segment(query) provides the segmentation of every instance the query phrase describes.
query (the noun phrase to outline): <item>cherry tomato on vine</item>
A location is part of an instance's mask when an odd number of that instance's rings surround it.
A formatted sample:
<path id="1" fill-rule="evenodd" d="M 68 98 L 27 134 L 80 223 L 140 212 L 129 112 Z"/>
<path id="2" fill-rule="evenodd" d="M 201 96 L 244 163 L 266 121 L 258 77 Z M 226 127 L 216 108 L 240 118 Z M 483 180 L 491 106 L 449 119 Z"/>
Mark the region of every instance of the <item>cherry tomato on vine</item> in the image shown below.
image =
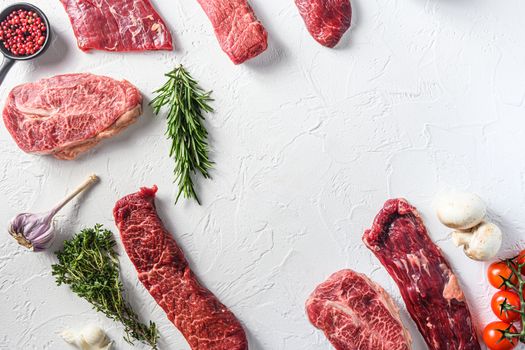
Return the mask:
<path id="1" fill-rule="evenodd" d="M 483 340 L 487 346 L 491 350 L 509 350 L 513 349 L 517 346 L 518 342 L 518 338 L 516 337 L 510 339 L 504 338 L 504 331 L 512 332 L 513 333 L 517 333 L 517 329 L 509 323 L 501 322 L 497 321 L 488 324 L 485 328 L 483 332 Z"/>
<path id="2" fill-rule="evenodd" d="M 516 263 L 519 264 L 525 264 L 525 250 L 522 250 L 519 254 L 516 259 Z M 521 274 L 525 275 L 525 267 L 524 265 L 521 269 Z"/>
<path id="3" fill-rule="evenodd" d="M 516 321 L 520 319 L 520 313 L 512 310 L 520 310 L 521 305 L 519 296 L 516 293 L 508 291 L 499 291 L 492 296 L 491 304 L 491 308 L 494 313 L 500 320 L 511 323 Z"/>
<path id="4" fill-rule="evenodd" d="M 501 261 L 502 262 L 495 262 L 490 265 L 487 272 L 487 276 L 490 284 L 494 287 L 502 290 L 506 290 L 509 288 L 505 284 L 505 280 L 509 281 L 513 284 L 517 284 L 518 278 L 511 269 L 505 262 Z"/>

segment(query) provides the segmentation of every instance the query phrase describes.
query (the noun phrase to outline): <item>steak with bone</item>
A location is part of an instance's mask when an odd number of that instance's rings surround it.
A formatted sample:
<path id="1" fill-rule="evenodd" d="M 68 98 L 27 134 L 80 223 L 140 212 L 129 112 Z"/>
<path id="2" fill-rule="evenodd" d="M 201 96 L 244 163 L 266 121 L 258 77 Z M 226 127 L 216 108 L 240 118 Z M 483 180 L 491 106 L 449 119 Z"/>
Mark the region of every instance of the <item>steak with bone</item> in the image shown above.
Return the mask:
<path id="1" fill-rule="evenodd" d="M 312 324 L 323 331 L 336 350 L 411 350 L 411 338 L 400 319 L 399 311 L 391 298 L 382 287 L 372 281 L 368 277 L 347 268 L 333 274 L 324 282 L 319 285 L 310 296 L 306 303 L 306 311 L 309 319 Z"/>
<path id="2" fill-rule="evenodd" d="M 117 202 L 113 211 L 116 224 L 120 232 L 120 236 L 127 254 L 138 272 L 138 278 L 167 315 L 169 320 L 179 329 L 193 350 L 248 350 L 248 345 L 244 330 L 232 312 L 217 299 L 210 291 L 200 284 L 190 268 L 184 254 L 171 234 L 167 231 L 157 213 L 154 201 L 157 187 L 141 188 L 139 192 L 124 197 Z"/>
<path id="3" fill-rule="evenodd" d="M 246 0 L 198 0 L 199 3 L 211 22 L 218 41 L 222 49 L 236 65 L 257 56 L 267 49 L 267 33 L 263 26 L 256 17 L 253 10 Z"/>
<path id="4" fill-rule="evenodd" d="M 118 81 L 108 77 L 85 73 L 60 75 L 35 82 L 16 86 L 9 94 L 3 112 L 4 123 L 18 146 L 27 153 L 50 154 L 60 159 L 74 159 L 80 154 L 92 148 L 103 139 L 111 137 L 136 121 L 142 111 L 142 97 L 138 89 L 126 81 Z"/>
<path id="5" fill-rule="evenodd" d="M 296 5 L 305 23 L 308 30 L 313 38 L 322 45 L 330 48 L 336 46 L 344 34 L 349 28 L 351 24 L 352 10 L 350 0 L 295 0 Z"/>
<path id="6" fill-rule="evenodd" d="M 93 49 L 113 51 L 173 50 L 171 35 L 164 22 L 148 0 L 60 0 L 68 14 L 79 48 L 85 51 Z"/>
<path id="7" fill-rule="evenodd" d="M 404 199 L 393 199 L 387 201 L 376 217 L 371 228 L 364 233 L 363 240 L 366 245 L 376 256 L 397 284 L 408 311 L 415 322 L 430 350 L 479 350 L 480 346 L 478 342 L 476 333 L 466 301 L 457 279 L 439 248 L 431 240 L 417 210 Z"/>

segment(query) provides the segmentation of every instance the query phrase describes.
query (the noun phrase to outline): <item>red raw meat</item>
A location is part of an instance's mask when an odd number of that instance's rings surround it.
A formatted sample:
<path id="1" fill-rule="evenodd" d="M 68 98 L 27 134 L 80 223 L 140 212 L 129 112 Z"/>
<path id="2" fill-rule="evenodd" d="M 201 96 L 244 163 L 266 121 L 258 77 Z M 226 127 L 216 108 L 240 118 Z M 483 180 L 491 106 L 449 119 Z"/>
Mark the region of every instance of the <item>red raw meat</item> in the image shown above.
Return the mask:
<path id="1" fill-rule="evenodd" d="M 364 275 L 346 268 L 333 274 L 324 282 L 317 287 L 306 302 L 306 311 L 311 323 L 323 331 L 336 350 L 411 350 L 411 338 L 408 332 L 404 327 L 400 319 L 399 311 L 391 298 L 384 289 Z"/>
<path id="2" fill-rule="evenodd" d="M 90 74 L 65 74 L 15 87 L 8 96 L 3 112 L 4 123 L 19 147 L 27 153 L 51 154 L 60 159 L 73 159 L 94 146 L 103 139 L 114 135 L 134 122 L 142 112 L 142 97 L 139 91 L 127 81 L 118 81 L 107 77 Z"/>
<path id="3" fill-rule="evenodd" d="M 65 8 L 71 22 L 77 41 L 78 47 L 85 51 L 93 49 L 112 51 L 173 50 L 171 35 L 164 22 L 148 0 L 60 0 Z"/>
<path id="4" fill-rule="evenodd" d="M 393 199 L 387 201 L 382 209 L 375 218 L 372 228 L 364 233 L 363 240 L 366 245 L 377 257 L 397 284 L 410 314 L 424 338 L 430 350 L 479 350 L 480 346 L 467 304 L 457 279 L 439 248 L 432 242 L 416 209 L 403 199 Z"/>
<path id="5" fill-rule="evenodd" d="M 215 31 L 216 36 L 222 49 L 230 58 L 235 64 L 239 64 L 258 55 L 267 49 L 267 33 L 263 26 L 257 19 L 252 9 L 246 0 L 197 0 L 210 20 Z"/>
<path id="6" fill-rule="evenodd" d="M 296 4 L 308 30 L 314 39 L 324 46 L 333 47 L 338 43 L 343 35 L 349 28 L 351 24 L 352 10 L 350 0 L 295 0 Z"/>
<path id="7" fill-rule="evenodd" d="M 248 350 L 248 345 L 244 330 L 232 312 L 227 309 L 212 293 L 200 284 L 190 269 L 183 253 L 170 233 L 165 229 L 161 220 L 157 214 L 154 200 L 157 187 L 143 188 L 138 192 L 127 196 L 117 202 L 113 211 L 116 224 L 120 232 L 121 240 L 128 255 L 137 270 L 139 279 L 176 327 L 181 331 L 193 350 Z"/>

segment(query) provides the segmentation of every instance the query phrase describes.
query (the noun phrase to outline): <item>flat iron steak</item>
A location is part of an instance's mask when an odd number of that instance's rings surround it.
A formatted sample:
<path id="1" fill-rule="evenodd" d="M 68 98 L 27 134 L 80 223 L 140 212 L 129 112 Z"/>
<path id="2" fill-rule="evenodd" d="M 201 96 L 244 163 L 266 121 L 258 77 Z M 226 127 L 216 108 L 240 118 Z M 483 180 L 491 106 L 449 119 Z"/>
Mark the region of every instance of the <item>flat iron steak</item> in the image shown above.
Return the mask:
<path id="1" fill-rule="evenodd" d="M 57 158 L 69 160 L 90 149 L 104 139 L 113 136 L 137 120 L 142 111 L 142 97 L 138 89 L 126 81 L 118 81 L 108 77 L 86 73 L 60 75 L 15 87 L 8 96 L 3 112 L 4 123 L 18 146 L 27 153 L 50 154 Z"/>
<path id="2" fill-rule="evenodd" d="M 154 201 L 157 187 L 143 188 L 138 192 L 128 195 L 117 202 L 113 211 L 116 224 L 120 232 L 121 239 L 127 254 L 137 270 L 139 279 L 166 314 L 170 321 L 179 329 L 193 350 L 248 350 L 248 345 L 245 333 L 241 325 L 232 312 L 217 299 L 210 291 L 200 284 L 190 268 L 184 254 L 171 234 L 167 231 L 157 213 Z"/>
<path id="3" fill-rule="evenodd" d="M 166 25 L 149 0 L 60 0 L 68 15 L 80 49 L 86 51 L 93 49 L 122 52 L 126 51 L 173 50 L 171 35 Z"/>

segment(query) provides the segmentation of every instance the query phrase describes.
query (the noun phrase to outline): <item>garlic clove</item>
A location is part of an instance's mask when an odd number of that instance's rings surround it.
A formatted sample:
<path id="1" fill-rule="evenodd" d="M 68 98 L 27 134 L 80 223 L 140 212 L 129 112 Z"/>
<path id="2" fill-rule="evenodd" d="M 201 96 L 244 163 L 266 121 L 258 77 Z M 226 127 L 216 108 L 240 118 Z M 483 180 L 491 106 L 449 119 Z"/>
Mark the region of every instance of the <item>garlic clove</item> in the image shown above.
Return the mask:
<path id="1" fill-rule="evenodd" d="M 69 329 L 64 329 L 60 334 L 60 335 L 63 339 L 65 341 L 70 344 L 74 345 L 79 348 L 81 348 L 82 344 L 82 339 L 79 333 Z"/>
<path id="2" fill-rule="evenodd" d="M 80 332 L 67 329 L 60 333 L 61 337 L 68 343 L 73 345 L 81 350 L 109 350 L 113 347 L 113 342 L 109 340 L 104 330 L 98 326 L 93 324 L 89 324 L 83 328 Z"/>
<path id="3" fill-rule="evenodd" d="M 106 345 L 108 341 L 108 340 L 104 331 L 104 330 L 96 325 L 88 325 L 82 329 L 82 336 L 85 342 L 90 345 Z"/>
<path id="4" fill-rule="evenodd" d="M 440 221 L 446 226 L 458 230 L 468 230 L 480 224 L 486 214 L 487 209 L 485 204 L 479 196 L 473 193 L 461 192 L 450 192 L 439 197 L 437 204 L 437 215 Z"/>

